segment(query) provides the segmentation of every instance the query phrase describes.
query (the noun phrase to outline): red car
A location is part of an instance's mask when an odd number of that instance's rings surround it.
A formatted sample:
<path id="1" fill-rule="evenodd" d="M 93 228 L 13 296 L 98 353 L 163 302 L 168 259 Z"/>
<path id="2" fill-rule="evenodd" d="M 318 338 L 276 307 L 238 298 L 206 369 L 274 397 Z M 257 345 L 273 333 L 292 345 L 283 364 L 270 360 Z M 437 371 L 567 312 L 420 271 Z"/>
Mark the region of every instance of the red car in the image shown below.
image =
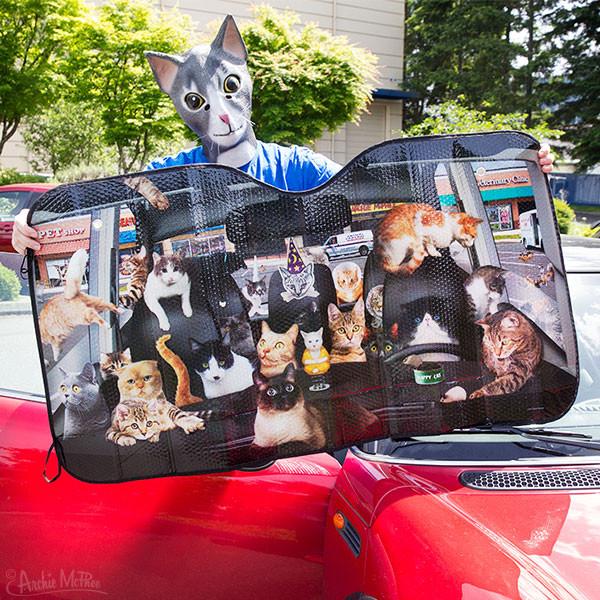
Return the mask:
<path id="1" fill-rule="evenodd" d="M 0 186 L 0 252 L 14 252 L 11 242 L 13 225 L 15 216 L 23 209 L 28 208 L 44 193 L 55 186 L 55 184 L 43 183 L 25 183 L 21 184 L 16 184 Z"/>
<path id="2" fill-rule="evenodd" d="M 51 439 L 46 406 L 42 397 L 30 315 L 0 314 L 1 348 L 0 446 L 0 593 L 2 597 L 92 598 L 98 595 L 120 599 L 206 598 L 213 600 L 256 599 L 405 600 L 599 599 L 600 533 L 600 366 L 600 243 L 596 240 L 563 242 L 580 348 L 581 382 L 577 403 L 558 421 L 543 428 L 469 429 L 445 435 L 373 442 L 334 456 L 324 454 L 281 460 L 261 470 L 102 485 L 82 483 L 65 473 L 51 485 L 40 476 Z"/>

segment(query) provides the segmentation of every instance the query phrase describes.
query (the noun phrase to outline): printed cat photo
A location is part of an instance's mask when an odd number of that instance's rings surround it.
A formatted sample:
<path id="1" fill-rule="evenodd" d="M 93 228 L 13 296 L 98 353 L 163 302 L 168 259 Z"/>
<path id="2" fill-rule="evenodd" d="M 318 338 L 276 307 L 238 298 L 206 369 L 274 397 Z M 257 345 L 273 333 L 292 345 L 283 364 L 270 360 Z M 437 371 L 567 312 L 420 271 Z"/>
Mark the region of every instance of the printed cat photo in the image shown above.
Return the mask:
<path id="1" fill-rule="evenodd" d="M 59 367 L 62 378 L 58 386 L 56 399 L 62 402 L 65 408 L 64 437 L 70 437 L 87 434 L 99 430 L 105 430 L 109 423 L 109 412 L 106 404 L 101 396 L 93 365 L 89 362 L 84 364 L 83 369 L 77 373 L 71 373 Z"/>
<path id="2" fill-rule="evenodd" d="M 202 343 L 190 337 L 190 346 L 192 353 L 193 368 L 196 374 L 200 376 L 203 385 L 204 393 L 207 399 L 212 399 L 243 391 L 252 386 L 254 369 L 250 361 L 245 357 L 235 353 L 228 345 L 218 340 Z"/>
<path id="3" fill-rule="evenodd" d="M 361 297 L 355 304 L 351 311 L 343 312 L 334 304 L 329 304 L 328 309 L 329 328 L 331 333 L 332 343 L 332 348 L 330 353 L 331 363 L 362 362 L 366 362 L 366 357 L 362 344 L 366 329 L 364 303 Z"/>
<path id="4" fill-rule="evenodd" d="M 266 303 L 268 290 L 266 280 L 266 275 L 260 276 L 259 271 L 258 259 L 256 255 L 254 258 L 252 276 L 251 278 L 246 278 L 245 282 L 241 289 L 243 297 L 251 304 L 248 311 L 249 318 L 258 315 L 268 315 L 268 306 L 263 306 L 263 303 Z"/>
<path id="5" fill-rule="evenodd" d="M 326 441 L 324 419 L 323 414 L 314 407 L 306 404 L 302 391 L 296 382 L 296 369 L 291 363 L 286 366 L 281 374 L 266 378 L 256 371 L 254 378 L 254 382 L 257 388 L 257 411 L 254 427 L 254 445 L 261 447 L 272 447 L 291 442 L 302 442 L 315 449 L 324 447 Z"/>
<path id="6" fill-rule="evenodd" d="M 225 317 L 219 319 L 219 329 L 224 343 L 230 346 L 232 351 L 251 360 L 255 360 L 257 355 L 254 341 L 250 324 L 244 314 Z"/>
<path id="7" fill-rule="evenodd" d="M 117 314 L 121 312 L 115 305 L 100 298 L 83 293 L 81 287 L 88 259 L 88 255 L 85 249 L 79 249 L 72 256 L 69 262 L 65 277 L 65 285 L 62 294 L 54 297 L 45 303 L 39 315 L 39 324 L 42 343 L 51 345 L 55 362 L 56 361 L 66 340 L 78 325 L 90 325 L 94 323 L 104 327 L 109 327 L 108 323 L 100 316 L 100 312 L 107 310 Z"/>
<path id="8" fill-rule="evenodd" d="M 371 330 L 380 331 L 383 329 L 383 311 L 384 285 L 379 285 L 373 287 L 368 293 L 366 301 L 366 306 L 367 312 L 372 316 L 371 325 Z"/>
<path id="9" fill-rule="evenodd" d="M 124 274 L 131 275 L 126 291 L 119 296 L 119 303 L 126 308 L 131 309 L 143 296 L 148 275 L 148 269 L 146 261 L 146 250 L 143 246 L 139 252 L 135 253 L 123 260 L 120 271 Z"/>
<path id="10" fill-rule="evenodd" d="M 335 266 L 332 272 L 338 303 L 352 303 L 357 301 L 363 294 L 363 281 L 360 267 L 355 262 L 343 262 Z"/>
<path id="11" fill-rule="evenodd" d="M 178 254 L 161 256 L 153 252 L 153 269 L 148 275 L 143 295 L 146 304 L 158 319 L 160 328 L 164 331 L 170 330 L 170 324 L 167 314 L 158 300 L 181 295 L 181 306 L 183 314 L 188 318 L 192 316 L 192 309 L 190 301 L 191 283 L 186 268 L 184 259 Z"/>
<path id="12" fill-rule="evenodd" d="M 120 397 L 119 403 L 113 410 L 110 426 L 106 433 L 106 439 L 122 446 L 131 446 L 141 439 L 154 443 L 159 441 L 161 432 L 171 430 L 179 426 L 186 434 L 205 429 L 205 423 L 197 411 L 183 411 L 166 400 L 163 389 L 162 378 L 156 361 L 147 360 L 131 363 L 118 370 L 118 386 Z"/>
<path id="13" fill-rule="evenodd" d="M 542 359 L 543 349 L 542 342 L 537 332 L 525 317 L 513 310 L 504 310 L 488 316 L 477 322 L 484 330 L 482 346 L 482 353 L 484 365 L 496 376 L 494 380 L 470 394 L 469 398 L 509 394 L 518 391 L 534 374 Z"/>
<path id="14" fill-rule="evenodd" d="M 101 353 L 100 358 L 100 368 L 104 378 L 114 377 L 118 377 L 118 371 L 126 365 L 131 364 L 131 353 L 129 347 L 123 351 L 117 351 L 109 353 Z"/>
<path id="15" fill-rule="evenodd" d="M 131 177 L 123 178 L 123 183 L 141 195 L 154 207 L 159 210 L 165 210 L 169 208 L 170 204 L 168 199 L 147 177 L 140 176 L 136 177 Z"/>
<path id="16" fill-rule="evenodd" d="M 504 276 L 507 271 L 495 266 L 487 265 L 478 268 L 468 277 L 464 284 L 471 316 L 473 320 L 483 319 L 488 314 L 493 314 L 498 312 L 498 306 L 501 301 L 506 288 Z"/>
<path id="17" fill-rule="evenodd" d="M 187 368 L 181 357 L 171 350 L 166 344 L 171 338 L 171 334 L 165 334 L 156 341 L 156 348 L 160 356 L 169 364 L 176 374 L 177 380 L 177 385 L 175 403 L 176 407 L 181 407 L 202 402 L 203 398 L 196 396 L 191 393 L 191 385 L 189 373 Z"/>
<path id="18" fill-rule="evenodd" d="M 279 267 L 279 272 L 281 275 L 284 290 L 281 294 L 282 299 L 286 302 L 301 299 L 305 297 L 318 297 L 320 293 L 313 288 L 315 283 L 314 270 L 314 264 L 310 263 L 304 267 L 302 271 L 296 273 L 292 273 L 282 267 Z"/>
<path id="19" fill-rule="evenodd" d="M 257 351 L 260 364 L 260 373 L 266 377 L 272 377 L 281 374 L 290 363 L 297 369 L 296 354 L 296 342 L 298 335 L 299 328 L 297 324 L 293 324 L 285 333 L 281 334 L 272 331 L 267 322 L 262 320 L 262 326 L 261 337 L 257 345 Z"/>
<path id="20" fill-rule="evenodd" d="M 472 246 L 477 236 L 477 227 L 483 220 L 460 212 L 448 213 L 433 209 L 429 204 L 415 203 L 401 203 L 391 209 L 378 226 L 374 250 L 383 269 L 389 273 L 407 276 L 412 274 L 422 263 L 427 256 L 437 257 L 442 256 L 437 249 L 448 248 L 454 240 L 466 248 Z"/>
<path id="21" fill-rule="evenodd" d="M 460 312 L 450 301 L 436 297 L 432 297 L 425 299 L 417 300 L 403 306 L 397 322 L 392 325 L 389 332 L 392 340 L 396 340 L 400 349 L 412 346 L 418 346 L 432 344 L 442 344 L 457 345 L 459 341 L 458 337 L 459 333 L 457 327 L 461 320 Z M 447 353 L 434 353 L 421 353 L 418 357 L 424 361 L 457 361 L 460 357 Z"/>

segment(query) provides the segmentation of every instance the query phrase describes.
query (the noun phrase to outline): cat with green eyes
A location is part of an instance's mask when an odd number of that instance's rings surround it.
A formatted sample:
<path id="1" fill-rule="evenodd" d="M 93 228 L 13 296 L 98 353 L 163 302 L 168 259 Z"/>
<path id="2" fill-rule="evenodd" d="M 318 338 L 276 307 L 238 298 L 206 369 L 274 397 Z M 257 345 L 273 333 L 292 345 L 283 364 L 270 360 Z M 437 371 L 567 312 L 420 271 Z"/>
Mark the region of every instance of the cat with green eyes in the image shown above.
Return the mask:
<path id="1" fill-rule="evenodd" d="M 361 297 L 355 304 L 351 311 L 343 312 L 333 303 L 329 304 L 328 309 L 328 314 L 329 328 L 331 333 L 332 347 L 330 354 L 332 364 L 351 362 L 366 362 L 366 356 L 362 344 L 365 333 L 366 324 L 365 321 L 365 308 L 363 299 Z"/>

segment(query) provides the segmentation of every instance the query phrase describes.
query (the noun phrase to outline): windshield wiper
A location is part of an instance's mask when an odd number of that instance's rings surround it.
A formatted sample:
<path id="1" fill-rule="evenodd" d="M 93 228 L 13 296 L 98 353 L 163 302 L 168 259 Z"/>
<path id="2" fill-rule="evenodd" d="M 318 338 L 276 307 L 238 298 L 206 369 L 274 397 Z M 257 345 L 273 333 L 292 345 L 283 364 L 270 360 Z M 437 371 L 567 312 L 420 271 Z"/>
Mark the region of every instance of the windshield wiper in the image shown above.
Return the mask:
<path id="1" fill-rule="evenodd" d="M 476 426 L 454 432 L 452 433 L 463 433 L 467 432 L 482 433 L 505 434 L 513 434 L 534 440 L 561 443 L 567 445 L 590 449 L 600 450 L 600 442 L 593 441 L 592 435 L 568 431 L 564 431 L 542 428 L 523 428 L 515 426 L 497 425 L 490 425 L 488 426 Z"/>

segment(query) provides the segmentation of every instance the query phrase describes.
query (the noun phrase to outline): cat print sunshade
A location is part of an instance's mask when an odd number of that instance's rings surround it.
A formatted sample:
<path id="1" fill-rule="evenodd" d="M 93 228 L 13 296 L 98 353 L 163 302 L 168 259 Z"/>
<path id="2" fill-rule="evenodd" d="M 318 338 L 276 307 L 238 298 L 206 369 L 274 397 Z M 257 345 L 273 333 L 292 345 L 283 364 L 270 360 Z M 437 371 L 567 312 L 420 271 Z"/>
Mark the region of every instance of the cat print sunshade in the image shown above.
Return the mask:
<path id="1" fill-rule="evenodd" d="M 42 249 L 29 259 L 29 277 L 52 433 L 61 465 L 76 478 L 92 482 L 114 482 L 150 477 L 222 471 L 265 464 L 277 458 L 338 449 L 374 439 L 433 434 L 485 424 L 547 423 L 566 412 L 575 398 L 578 380 L 576 343 L 558 231 L 546 180 L 537 163 L 538 142 L 522 133 L 495 133 L 392 140 L 364 151 L 321 187 L 302 193 L 287 193 L 259 182 L 231 167 L 209 165 L 179 167 L 60 186 L 44 194 L 29 215 L 39 233 Z"/>

